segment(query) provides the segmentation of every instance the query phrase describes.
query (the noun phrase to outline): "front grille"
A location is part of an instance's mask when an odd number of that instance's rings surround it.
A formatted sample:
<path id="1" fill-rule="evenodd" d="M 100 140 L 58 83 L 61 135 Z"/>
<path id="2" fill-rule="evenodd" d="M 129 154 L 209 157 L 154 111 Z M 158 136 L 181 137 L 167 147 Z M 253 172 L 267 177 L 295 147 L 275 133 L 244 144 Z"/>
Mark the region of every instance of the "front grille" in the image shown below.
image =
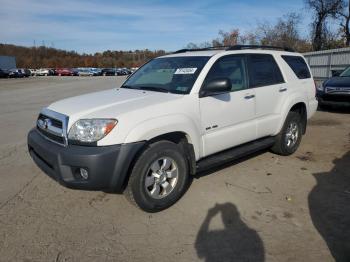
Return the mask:
<path id="1" fill-rule="evenodd" d="M 58 136 L 48 132 L 44 130 L 39 127 L 38 126 L 38 131 L 43 135 L 51 140 L 52 140 L 58 143 L 63 145 L 64 143 L 64 138 L 62 136 Z"/>
<path id="2" fill-rule="evenodd" d="M 51 141 L 64 146 L 67 146 L 67 137 L 66 130 L 68 121 L 68 117 L 59 113 L 47 109 L 43 109 L 41 113 L 39 115 L 37 121 L 37 128 L 40 134 Z"/>
<path id="3" fill-rule="evenodd" d="M 40 114 L 38 118 L 38 120 L 41 119 L 41 120 L 50 119 L 51 122 L 53 126 L 58 128 L 62 129 L 63 124 L 62 123 L 61 121 L 51 117 L 46 116 L 42 114 Z"/>
<path id="4" fill-rule="evenodd" d="M 332 93 L 337 94 L 335 93 L 344 94 L 350 94 L 350 87 L 335 87 L 327 86 L 326 89 L 326 93 Z"/>

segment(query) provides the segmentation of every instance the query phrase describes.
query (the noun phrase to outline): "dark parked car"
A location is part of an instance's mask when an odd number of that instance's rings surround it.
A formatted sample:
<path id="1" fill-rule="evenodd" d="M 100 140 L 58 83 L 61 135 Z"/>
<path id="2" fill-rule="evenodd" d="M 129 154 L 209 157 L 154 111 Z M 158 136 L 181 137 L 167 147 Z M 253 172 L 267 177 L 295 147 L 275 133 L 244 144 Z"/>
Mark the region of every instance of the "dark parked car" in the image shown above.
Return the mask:
<path id="1" fill-rule="evenodd" d="M 5 69 L 0 69 L 0 78 L 8 78 L 9 76 L 9 71 Z"/>
<path id="2" fill-rule="evenodd" d="M 113 68 L 105 68 L 101 70 L 101 74 L 104 76 L 113 76 L 117 75 L 117 73 L 115 69 Z"/>
<path id="3" fill-rule="evenodd" d="M 24 72 L 23 74 L 22 70 L 18 69 L 11 69 L 7 72 L 9 72 L 9 77 L 12 78 L 20 78 L 25 77 Z"/>
<path id="4" fill-rule="evenodd" d="M 22 73 L 23 77 L 27 77 L 31 76 L 31 71 L 30 70 L 25 68 L 20 68 L 22 69 L 17 69 Z"/>
<path id="5" fill-rule="evenodd" d="M 317 92 L 317 96 L 320 106 L 329 105 L 350 105 L 350 65 L 338 76 L 332 77 L 324 82 L 321 87 L 318 88 Z"/>

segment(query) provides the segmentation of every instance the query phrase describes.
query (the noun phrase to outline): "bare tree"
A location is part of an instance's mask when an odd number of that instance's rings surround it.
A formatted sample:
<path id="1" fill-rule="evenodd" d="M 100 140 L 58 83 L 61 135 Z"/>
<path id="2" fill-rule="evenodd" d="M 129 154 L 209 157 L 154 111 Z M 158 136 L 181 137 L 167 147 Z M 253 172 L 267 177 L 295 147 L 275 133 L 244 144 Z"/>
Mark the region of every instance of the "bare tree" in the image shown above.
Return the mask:
<path id="1" fill-rule="evenodd" d="M 338 16 L 340 19 L 341 20 L 340 25 L 343 36 L 345 39 L 346 46 L 350 46 L 350 0 L 344 5 L 344 8 L 338 12 Z"/>
<path id="2" fill-rule="evenodd" d="M 262 45 L 271 45 L 276 46 L 287 47 L 295 49 L 302 52 L 310 51 L 310 45 L 308 41 L 304 39 L 300 36 L 298 28 L 301 22 L 301 18 L 299 14 L 293 13 L 289 13 L 282 18 L 278 19 L 277 24 L 271 24 L 266 22 L 258 25 L 256 33 L 257 38 Z"/>
<path id="3" fill-rule="evenodd" d="M 344 4 L 344 0 L 305 0 L 306 6 L 313 10 L 314 14 L 313 30 L 313 50 L 317 51 L 322 49 L 326 40 L 325 38 L 326 22 L 327 18 L 331 16 L 331 17 L 335 17 L 339 12 L 339 11 L 343 9 Z"/>

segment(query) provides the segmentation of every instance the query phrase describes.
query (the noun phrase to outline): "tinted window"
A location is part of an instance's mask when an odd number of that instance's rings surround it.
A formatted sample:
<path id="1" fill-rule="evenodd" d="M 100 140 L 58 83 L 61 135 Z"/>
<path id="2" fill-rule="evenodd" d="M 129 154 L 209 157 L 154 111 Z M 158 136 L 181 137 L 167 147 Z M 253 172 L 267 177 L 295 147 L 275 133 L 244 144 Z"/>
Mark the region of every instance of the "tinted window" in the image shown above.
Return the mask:
<path id="1" fill-rule="evenodd" d="M 284 82 L 281 72 L 272 55 L 264 54 L 256 54 L 252 55 L 249 55 L 249 69 L 250 83 L 250 87 L 258 87 L 263 86 L 272 85 Z"/>
<path id="2" fill-rule="evenodd" d="M 302 57 L 296 56 L 282 56 L 282 57 L 290 67 L 299 79 L 304 79 L 312 77 L 307 66 L 304 59 Z"/>
<path id="3" fill-rule="evenodd" d="M 217 61 L 212 67 L 209 72 L 206 78 L 205 83 L 207 83 L 214 79 L 219 78 L 230 78 L 232 85 L 231 91 L 238 91 L 246 88 L 247 84 L 245 65 L 245 56 L 224 56 Z"/>

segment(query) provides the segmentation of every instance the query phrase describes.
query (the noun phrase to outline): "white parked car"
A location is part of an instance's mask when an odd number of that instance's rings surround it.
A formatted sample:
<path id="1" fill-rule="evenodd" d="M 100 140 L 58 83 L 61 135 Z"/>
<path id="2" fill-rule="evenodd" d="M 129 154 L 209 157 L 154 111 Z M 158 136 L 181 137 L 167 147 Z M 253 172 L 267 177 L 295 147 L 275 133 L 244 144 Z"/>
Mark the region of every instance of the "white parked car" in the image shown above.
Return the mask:
<path id="1" fill-rule="evenodd" d="M 48 76 L 52 74 L 51 70 L 50 69 L 40 68 L 42 69 L 38 69 L 35 71 L 35 75 L 38 76 Z"/>
<path id="2" fill-rule="evenodd" d="M 186 190 L 190 176 L 201 170 L 225 161 L 229 161 L 264 148 L 270 148 L 274 152 L 281 155 L 290 155 L 296 151 L 306 130 L 307 121 L 316 111 L 315 85 L 308 66 L 301 54 L 269 47 L 257 46 L 234 46 L 220 49 L 181 50 L 169 55 L 156 58 L 145 64 L 125 81 L 123 87 L 66 99 L 54 103 L 43 109 L 39 115 L 36 126 L 28 135 L 28 146 L 30 154 L 36 163 L 43 171 L 62 184 L 70 188 L 118 191 L 124 191 L 129 200 L 146 211 L 153 212 L 167 208 L 176 202 Z"/>

